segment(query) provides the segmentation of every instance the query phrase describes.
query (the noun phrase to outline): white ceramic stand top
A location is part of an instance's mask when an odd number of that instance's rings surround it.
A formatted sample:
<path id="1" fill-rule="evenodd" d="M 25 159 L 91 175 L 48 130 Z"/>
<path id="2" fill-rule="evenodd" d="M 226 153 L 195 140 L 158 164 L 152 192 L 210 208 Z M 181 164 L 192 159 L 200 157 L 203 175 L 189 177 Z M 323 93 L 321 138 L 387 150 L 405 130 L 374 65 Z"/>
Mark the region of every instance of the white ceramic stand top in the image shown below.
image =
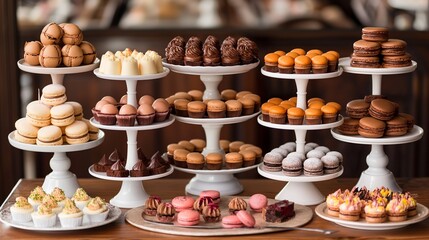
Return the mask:
<path id="1" fill-rule="evenodd" d="M 163 65 L 167 67 L 173 71 L 178 73 L 192 75 L 199 75 L 201 80 L 205 86 L 205 90 L 203 96 L 203 100 L 212 99 L 220 99 L 220 94 L 218 88 L 218 86 L 222 80 L 224 75 L 229 75 L 245 73 L 259 65 L 259 60 L 254 63 L 242 65 L 226 66 L 191 66 L 177 65 L 166 63 L 164 58 Z"/>
<path id="2" fill-rule="evenodd" d="M 13 146 L 19 149 L 28 151 L 39 152 L 49 152 L 54 154 L 50 161 L 50 165 L 52 172 L 46 176 L 42 187 L 46 193 L 50 193 L 56 186 L 62 189 L 67 197 L 72 197 L 76 190 L 79 186 L 76 177 L 76 175 L 70 172 L 69 169 L 71 165 L 71 160 L 67 157 L 66 153 L 91 149 L 96 147 L 102 143 L 104 139 L 104 131 L 99 131 L 98 139 L 84 143 L 80 144 L 70 145 L 67 144 L 55 146 L 44 146 L 32 144 L 28 144 L 19 142 L 14 139 L 14 132 L 11 132 L 8 136 L 9 143 Z"/>
<path id="3" fill-rule="evenodd" d="M 94 63 L 86 65 L 83 65 L 75 67 L 68 67 L 62 66 L 54 68 L 50 68 L 39 66 L 32 66 L 26 63 L 25 63 L 24 59 L 20 59 L 17 63 L 18 67 L 22 70 L 26 72 L 40 74 L 50 74 L 52 79 L 52 82 L 55 83 L 59 84 L 63 84 L 64 75 L 69 74 L 74 74 L 92 71 L 93 69 L 97 68 L 100 62 L 100 61 L 97 57 L 94 62 Z"/>

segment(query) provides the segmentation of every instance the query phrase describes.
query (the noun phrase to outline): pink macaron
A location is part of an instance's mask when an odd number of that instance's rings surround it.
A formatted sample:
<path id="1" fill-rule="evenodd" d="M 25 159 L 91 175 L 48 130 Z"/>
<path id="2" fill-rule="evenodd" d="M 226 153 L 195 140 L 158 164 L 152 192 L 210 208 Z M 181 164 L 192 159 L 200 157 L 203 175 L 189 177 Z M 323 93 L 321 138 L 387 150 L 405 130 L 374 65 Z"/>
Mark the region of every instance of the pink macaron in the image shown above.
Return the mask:
<path id="1" fill-rule="evenodd" d="M 225 228 L 240 228 L 244 226 L 242 222 L 240 220 L 236 215 L 229 215 L 222 218 L 222 227 Z"/>
<path id="2" fill-rule="evenodd" d="M 192 210 L 193 208 L 194 200 L 195 199 L 189 196 L 178 196 L 174 198 L 173 198 L 171 202 L 174 207 L 176 211 L 176 212 L 180 212 L 184 210 L 188 209 Z"/>
<path id="3" fill-rule="evenodd" d="M 199 196 L 202 197 L 208 197 L 212 198 L 213 202 L 217 204 L 219 204 L 221 200 L 220 196 L 220 192 L 215 190 L 206 190 L 201 192 L 200 192 Z"/>
<path id="4" fill-rule="evenodd" d="M 184 210 L 178 213 L 177 217 L 177 221 L 178 225 L 189 226 L 198 225 L 200 221 L 200 215 L 198 211 L 187 209 L 189 210 Z"/>
<path id="5" fill-rule="evenodd" d="M 243 210 L 241 210 L 237 212 L 236 215 L 241 222 L 247 227 L 251 228 L 255 226 L 256 221 L 253 215 L 248 212 L 249 211 Z"/>
<path id="6" fill-rule="evenodd" d="M 266 207 L 268 203 L 267 197 L 265 195 L 261 194 L 253 194 L 249 199 L 249 204 L 251 209 L 256 212 L 262 212 L 262 209 Z"/>

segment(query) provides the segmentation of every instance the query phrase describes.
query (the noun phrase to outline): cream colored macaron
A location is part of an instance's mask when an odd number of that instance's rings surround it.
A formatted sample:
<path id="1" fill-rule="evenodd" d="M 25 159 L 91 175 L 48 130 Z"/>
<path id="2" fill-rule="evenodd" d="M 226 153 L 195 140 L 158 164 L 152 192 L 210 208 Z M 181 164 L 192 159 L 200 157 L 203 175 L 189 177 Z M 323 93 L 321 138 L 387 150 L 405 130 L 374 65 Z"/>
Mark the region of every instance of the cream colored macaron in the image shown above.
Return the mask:
<path id="1" fill-rule="evenodd" d="M 91 124 L 89 120 L 87 119 L 82 119 L 82 121 L 84 121 L 87 125 L 88 127 L 89 141 L 96 140 L 98 139 L 99 129 Z"/>
<path id="2" fill-rule="evenodd" d="M 67 126 L 73 123 L 75 120 L 74 110 L 72 105 L 68 104 L 60 104 L 62 105 L 57 105 L 52 107 L 50 111 L 51 117 L 51 121 L 52 125 L 58 126 L 60 127 Z"/>
<path id="3" fill-rule="evenodd" d="M 30 144 L 36 144 L 37 134 L 39 128 L 34 126 L 27 121 L 26 118 L 21 118 L 16 121 L 15 124 L 16 131 L 14 133 L 14 137 L 17 141 Z"/>
<path id="4" fill-rule="evenodd" d="M 66 104 L 70 104 L 73 108 L 74 110 L 74 114 L 75 120 L 82 120 L 83 118 L 83 110 L 82 106 L 79 102 L 71 101 L 67 101 Z"/>
<path id="5" fill-rule="evenodd" d="M 34 126 L 38 127 L 42 127 L 47 126 L 51 124 L 51 120 L 50 109 L 48 106 L 36 100 L 36 101 L 31 102 L 27 105 L 26 110 L 26 118 L 28 122 Z"/>
<path id="6" fill-rule="evenodd" d="M 41 99 L 42 103 L 51 106 L 59 105 L 65 103 L 67 99 L 66 94 L 66 90 L 64 86 L 60 84 L 50 84 L 45 86 L 42 90 L 42 94 Z"/>
<path id="7" fill-rule="evenodd" d="M 46 126 L 39 129 L 37 136 L 36 144 L 39 145 L 47 145 L 51 146 L 52 145 L 63 145 L 62 132 L 59 126 L 50 125 Z"/>
<path id="8" fill-rule="evenodd" d="M 79 144 L 84 143 L 89 141 L 88 127 L 86 123 L 83 121 L 77 120 L 70 125 L 65 128 L 66 138 L 67 143 L 70 144 Z"/>

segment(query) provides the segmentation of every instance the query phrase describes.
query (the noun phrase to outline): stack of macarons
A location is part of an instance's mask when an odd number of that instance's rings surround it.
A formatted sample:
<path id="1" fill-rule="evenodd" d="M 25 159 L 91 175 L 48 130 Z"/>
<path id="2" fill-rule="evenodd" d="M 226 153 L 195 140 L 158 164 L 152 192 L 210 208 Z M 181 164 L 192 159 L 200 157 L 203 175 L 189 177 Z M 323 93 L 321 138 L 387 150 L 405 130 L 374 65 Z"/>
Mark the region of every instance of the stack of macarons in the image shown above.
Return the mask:
<path id="1" fill-rule="evenodd" d="M 346 110 L 347 117 L 344 120 L 343 124 L 337 128 L 340 133 L 346 135 L 359 135 L 370 138 L 377 138 L 385 136 L 401 136 L 406 134 L 413 129 L 415 121 L 412 115 L 405 113 L 400 113 L 398 104 L 389 100 L 385 99 L 385 97 L 380 95 L 370 95 L 362 99 L 356 99 L 347 103 Z"/>
<path id="2" fill-rule="evenodd" d="M 389 39 L 389 32 L 388 28 L 382 27 L 364 27 L 362 30 L 362 38 L 353 43 L 353 53 L 351 57 L 350 65 L 353 67 L 370 68 L 380 68 L 378 67 L 389 68 L 404 67 L 412 65 L 411 56 L 410 54 L 406 52 L 407 43 L 403 40 L 399 39 Z"/>
<path id="3" fill-rule="evenodd" d="M 173 114 L 183 117 L 198 118 L 217 118 L 236 117 L 250 115 L 259 111 L 261 103 L 261 99 L 260 96 L 249 91 L 240 91 L 238 92 L 232 89 L 226 89 L 221 92 L 221 99 L 213 100 L 214 99 L 206 100 L 202 100 L 203 92 L 198 90 L 192 90 L 188 92 L 178 92 L 165 99 L 170 103 Z"/>
<path id="4" fill-rule="evenodd" d="M 139 98 L 137 108 L 127 102 L 127 95 L 123 95 L 118 102 L 113 96 L 105 96 L 100 99 L 92 109 L 94 119 L 103 125 L 135 126 L 138 125 L 148 125 L 159 122 L 162 122 L 168 119 L 170 114 L 169 104 L 165 99 L 161 98 L 156 99 L 150 95 L 144 95 Z"/>
<path id="5" fill-rule="evenodd" d="M 172 143 L 167 146 L 167 157 L 170 163 L 178 167 L 200 170 L 201 169 L 212 170 L 231 169 L 235 169 L 243 167 L 247 167 L 260 163 L 262 156 L 262 149 L 252 144 L 247 144 L 241 141 L 235 141 L 231 142 L 227 140 L 222 140 L 218 143 L 225 154 L 217 153 L 209 153 L 204 156 L 202 153 L 206 146 L 205 140 L 201 139 L 192 139 L 190 140 L 182 140 L 177 143 Z"/>
<path id="6" fill-rule="evenodd" d="M 342 154 L 336 151 L 332 151 L 328 148 L 324 146 L 320 146 L 316 143 L 309 143 L 305 144 L 303 153 L 297 152 L 296 143 L 292 142 L 288 142 L 276 148 L 273 149 L 264 156 L 263 161 L 262 170 L 269 172 L 281 172 L 286 176 L 299 176 L 303 175 L 312 176 L 316 176 L 326 174 L 331 174 L 340 171 L 343 160 Z"/>
<path id="7" fill-rule="evenodd" d="M 41 99 L 29 103 L 26 108 L 26 117 L 16 121 L 15 126 L 16 130 L 13 135 L 17 141 L 30 144 L 45 145 L 78 144 L 98 139 L 98 129 L 90 124 L 89 121 L 83 118 L 83 111 L 80 103 L 71 101 L 67 102 L 64 86 L 59 84 L 49 84 L 42 89 L 42 94 Z"/>
<path id="8" fill-rule="evenodd" d="M 331 123 L 337 121 L 338 115 L 341 109 L 341 105 L 336 102 L 327 102 L 321 98 L 315 97 L 307 100 L 307 108 L 303 109 L 296 106 L 297 102 L 297 97 L 292 97 L 286 100 L 278 97 L 273 97 L 261 105 L 262 120 L 265 121 L 277 124 L 285 124 L 298 125 L 307 124 L 305 125 L 322 124 Z"/>
<path id="9" fill-rule="evenodd" d="M 40 34 L 40 41 L 34 41 L 26 42 L 24 48 L 24 62 L 33 66 L 51 67 L 50 68 L 59 66 L 74 67 L 82 65 L 92 64 L 96 58 L 96 52 L 94 46 L 89 42 L 83 40 L 83 34 L 80 28 L 76 24 L 70 23 L 64 23 L 58 24 L 51 22 L 46 25 Z"/>
<path id="10" fill-rule="evenodd" d="M 308 74 L 312 73 L 317 74 L 321 73 L 334 72 L 338 70 L 338 62 L 340 56 L 338 52 L 332 50 L 325 52 L 318 49 L 313 49 L 306 51 L 301 48 L 295 48 L 288 52 L 282 50 L 278 50 L 274 52 L 266 54 L 264 58 L 265 65 L 264 70 L 271 72 L 276 72 L 288 74 Z"/>

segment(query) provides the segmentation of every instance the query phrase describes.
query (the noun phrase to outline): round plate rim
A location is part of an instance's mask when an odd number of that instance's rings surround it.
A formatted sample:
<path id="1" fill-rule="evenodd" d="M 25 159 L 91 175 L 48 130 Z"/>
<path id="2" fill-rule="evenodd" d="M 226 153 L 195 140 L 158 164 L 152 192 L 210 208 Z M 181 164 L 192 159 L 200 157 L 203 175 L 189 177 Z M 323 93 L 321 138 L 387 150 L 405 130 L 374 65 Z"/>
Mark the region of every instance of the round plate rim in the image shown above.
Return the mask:
<path id="1" fill-rule="evenodd" d="M 33 66 L 26 64 L 24 59 L 17 60 L 17 64 L 20 69 L 26 72 L 40 74 L 73 74 L 87 72 L 91 71 L 96 68 L 99 64 L 101 59 L 97 58 L 96 58 L 92 64 L 85 65 L 81 65 L 76 67 L 66 67 L 62 66 L 62 67 L 51 68 L 39 66 Z"/>
<path id="2" fill-rule="evenodd" d="M 309 74 L 297 74 L 295 73 L 291 74 L 287 74 L 276 72 L 272 72 L 266 71 L 263 66 L 261 69 L 261 73 L 266 76 L 278 79 L 291 79 L 298 80 L 305 79 L 309 80 L 326 79 L 337 77 L 341 75 L 343 71 L 343 70 L 340 66 L 337 71 L 333 72 L 316 74 L 313 73 Z"/>
<path id="3" fill-rule="evenodd" d="M 246 115 L 237 117 L 214 118 L 195 118 L 178 116 L 174 115 L 177 121 L 188 124 L 200 125 L 207 124 L 231 124 L 240 123 L 251 119 L 260 114 L 260 111 L 257 112 L 250 115 Z"/>
<path id="4" fill-rule="evenodd" d="M 128 130 L 135 131 L 141 131 L 157 129 L 166 127 L 170 125 L 175 121 L 175 118 L 171 113 L 169 119 L 162 122 L 159 122 L 148 125 L 141 125 L 129 126 L 109 125 L 103 125 L 98 122 L 92 116 L 90 120 L 91 124 L 98 128 L 107 130 L 122 131 L 130 131 Z"/>
<path id="5" fill-rule="evenodd" d="M 259 65 L 260 61 L 252 63 L 243 65 L 225 66 L 190 66 L 178 65 L 166 63 L 165 58 L 162 61 L 163 65 L 168 68 L 172 71 L 177 73 L 193 75 L 230 75 L 244 73 L 249 71 L 254 68 L 255 68 Z"/>
<path id="6" fill-rule="evenodd" d="M 214 175 L 219 175 L 232 174 L 239 173 L 243 172 L 248 171 L 257 167 L 259 165 L 257 164 L 251 166 L 234 169 L 230 169 L 212 170 L 205 170 L 207 169 L 199 170 L 191 169 L 187 168 L 183 168 L 172 165 L 175 169 L 182 172 L 195 174 Z"/>
<path id="7" fill-rule="evenodd" d="M 344 70 L 344 72 L 352 73 L 356 74 L 375 75 L 385 75 L 402 74 L 412 72 L 417 68 L 417 64 L 413 59 L 412 61 L 412 65 L 410 66 L 394 68 L 364 68 L 354 67 L 350 66 L 351 57 L 345 57 L 339 59 L 339 66 L 341 66 Z"/>
<path id="8" fill-rule="evenodd" d="M 162 178 L 167 176 L 173 173 L 174 169 L 172 166 L 164 173 L 147 176 L 139 177 L 115 177 L 107 176 L 106 173 L 97 172 L 93 169 L 93 165 L 92 165 L 88 168 L 88 172 L 93 176 L 100 179 L 114 181 L 121 181 L 125 182 L 140 181 L 150 180 Z"/>
<path id="9" fill-rule="evenodd" d="M 331 123 L 321 124 L 308 125 L 304 124 L 300 125 L 280 124 L 276 124 L 262 120 L 262 114 L 258 116 L 257 120 L 260 125 L 267 127 L 276 129 L 291 130 L 317 130 L 330 129 L 339 126 L 343 123 L 344 119 L 343 115 L 338 115 L 339 120 L 335 122 Z"/>
<path id="10" fill-rule="evenodd" d="M 109 80 L 116 80 L 121 81 L 132 80 L 137 81 L 150 80 L 162 78 L 168 75 L 170 71 L 171 70 L 163 66 L 163 72 L 161 73 L 152 74 L 138 75 L 122 75 L 104 74 L 99 72 L 99 68 L 94 69 L 93 72 L 98 78 Z"/>
<path id="11" fill-rule="evenodd" d="M 265 171 L 262 169 L 263 163 L 260 163 L 257 169 L 259 174 L 264 177 L 267 178 L 274 180 L 288 182 L 315 182 L 324 181 L 336 178 L 342 175 L 344 170 L 342 166 L 338 172 L 329 174 L 325 174 L 317 176 L 309 176 L 302 174 L 299 176 L 287 176 L 282 173 L 282 171 L 274 172 L 269 172 Z"/>

